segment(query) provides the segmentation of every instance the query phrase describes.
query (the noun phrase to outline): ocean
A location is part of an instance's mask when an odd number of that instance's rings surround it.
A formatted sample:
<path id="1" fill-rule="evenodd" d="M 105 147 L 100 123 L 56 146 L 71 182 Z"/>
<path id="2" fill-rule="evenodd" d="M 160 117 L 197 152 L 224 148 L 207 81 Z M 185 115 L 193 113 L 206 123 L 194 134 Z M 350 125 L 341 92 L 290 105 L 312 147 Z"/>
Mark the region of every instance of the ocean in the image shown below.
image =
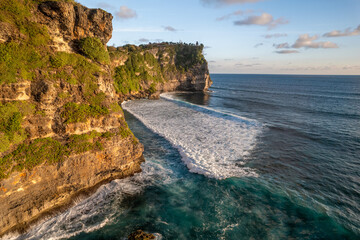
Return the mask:
<path id="1" fill-rule="evenodd" d="M 28 233 L 14 239 L 126 239 L 127 235 L 138 229 L 155 234 L 160 239 L 360 239 L 360 76 L 325 76 L 212 74 L 213 85 L 208 93 L 163 93 L 160 100 L 136 100 L 123 103 L 127 122 L 135 135 L 144 144 L 146 161 L 142 166 L 143 172 L 127 179 L 116 180 L 102 187 L 94 194 L 58 216 L 48 219 Z"/>

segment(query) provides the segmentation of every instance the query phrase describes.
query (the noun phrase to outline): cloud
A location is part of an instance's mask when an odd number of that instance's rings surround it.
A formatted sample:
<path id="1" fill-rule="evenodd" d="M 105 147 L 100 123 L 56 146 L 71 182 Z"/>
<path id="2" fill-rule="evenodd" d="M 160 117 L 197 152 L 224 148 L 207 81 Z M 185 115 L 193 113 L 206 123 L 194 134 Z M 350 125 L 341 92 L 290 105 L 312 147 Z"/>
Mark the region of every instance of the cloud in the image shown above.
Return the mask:
<path id="1" fill-rule="evenodd" d="M 316 39 L 317 41 L 319 37 L 316 35 L 312 36 L 312 37 L 307 34 L 301 34 L 294 44 L 290 46 L 288 43 L 273 44 L 273 45 L 276 49 L 293 48 L 297 49 L 302 48 L 307 48 L 305 49 L 314 48 L 326 48 L 324 49 L 331 48 L 338 48 L 338 45 L 335 43 L 329 41 L 323 42 L 316 42 Z"/>
<path id="2" fill-rule="evenodd" d="M 171 26 L 163 26 L 164 30 L 167 31 L 173 32 L 177 32 L 178 30 Z"/>
<path id="3" fill-rule="evenodd" d="M 329 41 L 323 42 L 314 42 L 319 38 L 316 34 L 312 37 L 311 37 L 307 34 L 303 34 L 299 36 L 299 37 L 296 41 L 291 47 L 294 48 L 334 48 L 338 48 L 337 44 L 334 43 Z"/>
<path id="4" fill-rule="evenodd" d="M 264 35 L 264 38 L 268 39 L 272 38 L 276 38 L 285 37 L 287 36 L 287 34 L 283 34 L 277 33 L 275 34 L 270 34 Z"/>
<path id="5" fill-rule="evenodd" d="M 240 4 L 249 3 L 253 3 L 261 1 L 262 0 L 202 0 L 200 1 L 206 5 L 212 5 L 219 6 L 223 5 Z"/>
<path id="6" fill-rule="evenodd" d="M 254 45 L 254 48 L 256 48 L 265 44 L 261 43 L 258 43 Z"/>
<path id="7" fill-rule="evenodd" d="M 287 43 L 282 43 L 278 44 L 273 44 L 273 46 L 277 49 L 286 48 L 290 48 L 289 44 Z"/>
<path id="8" fill-rule="evenodd" d="M 146 41 L 146 43 L 150 42 L 150 40 L 145 38 L 141 38 L 137 41 L 145 43 Z"/>
<path id="9" fill-rule="evenodd" d="M 252 13 L 255 11 L 253 10 L 249 9 L 251 10 L 247 10 L 245 11 L 239 10 L 229 14 L 223 16 L 216 19 L 218 21 L 220 21 L 228 19 L 232 17 L 233 16 L 241 16 L 245 14 Z"/>
<path id="10" fill-rule="evenodd" d="M 351 36 L 355 36 L 360 35 L 360 24 L 358 27 L 351 31 L 350 28 L 345 29 L 344 31 L 336 30 L 326 33 L 322 36 L 327 37 L 338 37 Z"/>
<path id="11" fill-rule="evenodd" d="M 267 13 L 263 13 L 259 16 L 250 16 L 243 20 L 235 21 L 234 24 L 237 25 L 241 26 L 242 25 L 253 25 L 266 26 L 269 28 L 267 29 L 272 29 L 276 27 L 277 25 L 282 24 L 286 24 L 289 22 L 288 21 L 282 18 L 279 18 L 275 20 L 271 14 Z"/>
<path id="12" fill-rule="evenodd" d="M 136 11 L 131 9 L 126 6 L 121 6 L 120 9 L 121 10 L 115 13 L 115 14 L 118 18 L 123 19 L 129 19 L 137 17 L 137 15 Z"/>
<path id="13" fill-rule="evenodd" d="M 281 54 L 288 54 L 299 53 L 299 51 L 295 50 L 278 50 L 280 51 L 276 51 L 276 53 Z"/>
<path id="14" fill-rule="evenodd" d="M 250 67 L 259 66 L 262 64 L 258 63 L 252 63 L 248 64 L 238 63 L 233 66 L 238 67 Z"/>
<path id="15" fill-rule="evenodd" d="M 105 2 L 101 2 L 97 4 L 98 7 L 104 9 L 114 9 L 115 7 Z"/>

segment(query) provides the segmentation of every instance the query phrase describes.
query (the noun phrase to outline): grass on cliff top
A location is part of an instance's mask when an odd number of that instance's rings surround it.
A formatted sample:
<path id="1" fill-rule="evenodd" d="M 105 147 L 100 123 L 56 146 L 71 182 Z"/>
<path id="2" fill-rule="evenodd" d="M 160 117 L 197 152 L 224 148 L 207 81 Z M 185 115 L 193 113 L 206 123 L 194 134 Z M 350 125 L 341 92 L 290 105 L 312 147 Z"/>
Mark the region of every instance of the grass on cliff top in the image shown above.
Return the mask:
<path id="1" fill-rule="evenodd" d="M 30 170 L 35 167 L 45 162 L 48 164 L 53 164 L 61 162 L 68 156 L 73 153 L 78 154 L 90 151 L 98 151 L 103 150 L 103 142 L 116 135 L 121 133 L 120 129 L 118 133 L 109 132 L 101 133 L 94 131 L 86 134 L 78 135 L 71 135 L 64 144 L 57 140 L 50 138 L 37 139 L 29 143 L 20 144 L 17 149 L 0 159 L 0 179 L 6 178 L 14 171 L 21 171 L 24 169 Z"/>

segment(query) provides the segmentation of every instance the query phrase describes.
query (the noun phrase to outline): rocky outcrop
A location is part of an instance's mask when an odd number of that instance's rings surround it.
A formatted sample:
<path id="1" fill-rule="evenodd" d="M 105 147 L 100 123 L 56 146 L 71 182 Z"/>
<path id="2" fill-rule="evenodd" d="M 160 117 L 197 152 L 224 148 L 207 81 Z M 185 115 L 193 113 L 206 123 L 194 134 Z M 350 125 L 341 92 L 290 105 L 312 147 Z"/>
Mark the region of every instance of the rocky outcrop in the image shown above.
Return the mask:
<path id="1" fill-rule="evenodd" d="M 118 103 L 125 99 L 146 97 L 157 98 L 161 92 L 180 90 L 185 91 L 206 91 L 211 84 L 207 64 L 201 53 L 201 60 L 190 64 L 185 61 L 184 65 L 177 64 L 176 60 L 181 51 L 168 56 L 167 50 L 173 51 L 173 45 L 150 46 L 138 54 L 151 53 L 151 59 L 156 59 L 157 73 L 153 65 L 145 65 L 152 79 L 161 75 L 161 80 L 151 81 L 139 78 L 139 89 L 125 94 L 119 91 L 114 84 L 114 68 L 124 65 L 129 56 L 123 54 L 113 58 L 110 64 L 96 62 L 96 58 L 86 58 L 78 52 L 78 41 L 84 38 L 97 38 L 105 45 L 112 36 L 112 15 L 100 9 L 89 9 L 79 4 L 60 1 L 27 1 L 30 11 L 24 16 L 30 16 L 26 21 L 0 22 L 0 44 L 7 47 L 10 42 L 20 48 L 26 49 L 31 42 L 31 34 L 24 35 L 17 24 L 33 21 L 32 29 L 37 45 L 32 46 L 31 55 L 39 64 L 30 64 L 31 68 L 11 69 L 16 76 L 8 81 L 0 81 L 0 113 L 7 113 L 0 117 L 0 236 L 12 231 L 22 231 L 43 217 L 68 207 L 76 197 L 89 194 L 99 186 L 114 179 L 127 177 L 141 171 L 140 165 L 143 160 L 143 146 L 132 134 L 125 121 L 123 112 Z M 50 45 L 39 45 L 44 41 Z M 9 47 L 3 51 L 14 51 Z M 49 30 L 45 35 L 44 29 Z"/>
<path id="2" fill-rule="evenodd" d="M 0 22 L 0 30 L 1 28 L 0 35 L 0 43 L 5 42 L 7 42 L 13 40 L 19 39 L 21 35 L 20 36 L 20 31 L 13 25 L 9 23 L 5 22 Z"/>
<path id="3" fill-rule="evenodd" d="M 155 236 L 153 234 L 147 233 L 141 230 L 138 230 L 132 233 L 128 236 L 128 240 L 148 240 L 155 239 Z"/>
<path id="4" fill-rule="evenodd" d="M 201 64 L 197 64 L 188 71 L 184 72 L 170 73 L 165 75 L 166 79 L 164 83 L 158 86 L 158 91 L 162 92 L 181 91 L 207 91 L 210 86 L 211 86 L 212 82 L 210 78 L 208 67 L 206 62 Z"/>
<path id="5" fill-rule="evenodd" d="M 141 144 L 134 145 L 131 140 L 117 136 L 105 142 L 103 151 L 95 152 L 88 152 L 80 154 L 75 154 L 67 158 L 65 162 L 54 165 L 44 164 L 36 167 L 31 171 L 15 172 L 8 178 L 1 182 L 0 192 L 0 216 L 0 236 L 10 231 L 22 231 L 41 217 L 48 216 L 73 204 L 72 199 L 87 195 L 99 186 L 112 180 L 130 176 L 140 171 L 140 165 L 144 160 L 142 156 L 143 149 Z"/>
<path id="6" fill-rule="evenodd" d="M 95 63 L 77 54 L 76 41 L 88 37 L 97 37 L 104 45 L 111 38 L 112 28 L 112 15 L 100 9 L 89 9 L 79 4 L 57 1 L 48 1 L 31 7 L 32 15 L 31 20 L 47 27 L 52 50 L 68 52 L 68 55 L 58 56 L 52 52 L 39 52 L 45 50 L 50 46 L 42 46 L 37 54 L 49 54 L 53 60 L 58 57 L 60 64 L 47 68 L 37 68 L 32 73 L 33 79 L 27 82 L 21 78 L 13 79 L 13 83 L 0 83 L 0 110 L 10 115 L 8 123 L 0 117 L 0 125 L 11 123 L 13 117 L 9 110 L 22 117 L 21 124 L 12 128 L 0 128 L 0 144 L 6 143 L 8 147 L 0 146 L 0 236 L 12 231 L 21 231 L 43 217 L 70 206 L 74 198 L 89 194 L 99 186 L 114 179 L 127 177 L 141 171 L 140 165 L 143 160 L 143 147 L 131 133 L 127 126 L 121 109 L 118 104 L 119 98 L 115 91 L 109 67 Z M 29 39 L 29 36 L 22 36 L 14 23 L 0 22 L 0 44 L 7 44 L 12 41 L 21 44 L 21 38 Z M 70 121 L 65 119 L 63 115 L 66 103 L 73 103 L 88 108 L 80 114 L 89 114 L 79 119 Z M 80 62 L 76 67 L 68 65 L 64 58 Z M 54 149 L 55 156 L 50 155 L 42 162 L 36 163 Z M 58 145 L 54 146 L 43 144 L 51 141 Z M 96 115 L 87 113 L 92 107 Z M 52 62 L 46 62 L 43 66 L 49 66 Z M 30 163 L 32 167 L 23 167 Z M 57 147 L 63 150 L 57 152 Z M 11 135 L 8 131 L 15 131 Z M 58 158 L 57 162 L 52 158 Z"/>
<path id="7" fill-rule="evenodd" d="M 43 24 L 47 25 L 50 34 L 53 41 L 53 46 L 59 51 L 71 51 L 74 46 L 75 41 L 87 37 L 95 37 L 101 40 L 103 44 L 106 44 L 110 39 L 112 35 L 112 15 L 100 9 L 89 9 L 79 4 L 57 1 L 47 1 L 39 5 L 38 10 L 39 14 L 37 18 L 37 21 Z"/>
<path id="8" fill-rule="evenodd" d="M 202 52 L 204 45 L 200 45 L 177 43 L 160 43 L 140 46 L 129 45 L 117 48 L 109 47 L 111 59 L 111 67 L 117 71 L 122 72 L 128 75 L 118 80 L 115 75 L 115 83 L 117 81 L 125 87 L 138 84 L 139 88 L 135 90 L 131 89 L 127 92 L 121 94 L 122 100 L 145 98 L 155 99 L 159 97 L 160 93 L 164 92 L 181 91 L 207 91 L 212 83 L 209 72 L 207 63 Z M 131 62 L 138 62 L 139 66 L 134 68 Z"/>

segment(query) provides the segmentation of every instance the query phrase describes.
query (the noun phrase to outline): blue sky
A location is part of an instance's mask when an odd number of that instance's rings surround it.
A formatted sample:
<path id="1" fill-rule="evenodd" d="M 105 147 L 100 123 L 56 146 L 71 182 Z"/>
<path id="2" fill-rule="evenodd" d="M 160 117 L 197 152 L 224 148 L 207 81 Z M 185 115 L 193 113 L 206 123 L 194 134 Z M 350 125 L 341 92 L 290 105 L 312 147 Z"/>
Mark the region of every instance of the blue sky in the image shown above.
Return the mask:
<path id="1" fill-rule="evenodd" d="M 360 0 L 183 0 L 179 1 L 175 0 L 77 0 L 84 5 L 93 8 L 102 8 L 114 15 L 113 25 L 114 29 L 113 36 L 108 45 L 140 44 L 159 41 L 188 42 L 194 43 L 198 41 L 206 46 L 205 51 L 211 73 L 257 73 L 280 74 L 360 74 Z"/>

